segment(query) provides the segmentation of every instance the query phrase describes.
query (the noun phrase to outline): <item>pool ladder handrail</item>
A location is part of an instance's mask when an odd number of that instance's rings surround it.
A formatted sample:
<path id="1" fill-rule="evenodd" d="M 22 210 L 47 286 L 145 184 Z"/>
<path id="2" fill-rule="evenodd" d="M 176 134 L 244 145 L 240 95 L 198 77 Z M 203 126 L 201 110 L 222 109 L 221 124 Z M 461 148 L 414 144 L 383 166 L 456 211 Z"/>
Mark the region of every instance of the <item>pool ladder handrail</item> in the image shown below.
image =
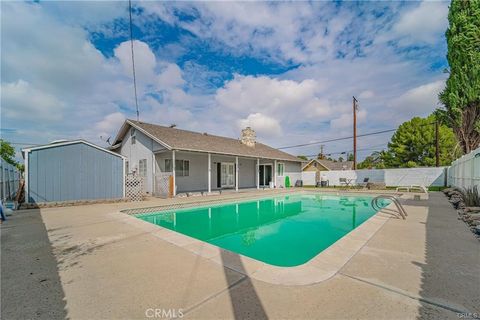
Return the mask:
<path id="1" fill-rule="evenodd" d="M 380 195 L 378 196 L 377 196 L 371 200 L 371 205 L 375 210 L 380 211 L 380 210 L 391 211 L 395 212 L 395 215 L 399 214 L 402 218 L 403 219 L 405 220 L 408 215 L 406 211 L 400 202 L 398 198 L 392 195 Z M 390 200 L 396 205 L 398 212 L 394 210 L 388 209 L 386 209 L 382 207 L 378 204 L 378 201 L 383 199 L 384 200 Z"/>

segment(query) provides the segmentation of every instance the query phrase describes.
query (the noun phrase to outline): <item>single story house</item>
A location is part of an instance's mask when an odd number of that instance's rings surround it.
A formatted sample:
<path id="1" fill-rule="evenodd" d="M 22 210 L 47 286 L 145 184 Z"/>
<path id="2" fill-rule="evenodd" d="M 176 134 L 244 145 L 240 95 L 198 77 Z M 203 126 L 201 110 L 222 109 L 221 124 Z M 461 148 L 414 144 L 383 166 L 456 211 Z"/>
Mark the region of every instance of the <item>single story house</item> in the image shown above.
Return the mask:
<path id="1" fill-rule="evenodd" d="M 255 131 L 248 127 L 242 131 L 241 139 L 236 139 L 214 135 L 178 129 L 173 126 L 169 127 L 131 120 L 126 120 L 119 131 L 110 149 L 126 157 L 127 161 L 127 173 L 134 173 L 145 177 L 146 191 L 153 194 L 157 194 L 160 187 L 157 177 L 162 175 L 169 174 L 173 175 L 174 194 L 185 192 L 203 191 L 210 192 L 214 190 L 271 187 L 284 187 L 285 177 L 289 176 L 291 184 L 301 179 L 301 160 L 294 156 L 256 141 Z"/>
<path id="2" fill-rule="evenodd" d="M 125 196 L 124 180 L 125 174 L 125 157 L 84 140 L 75 140 L 71 141 L 61 140 L 46 144 L 22 149 L 22 153 L 25 163 L 25 198 L 27 203 L 38 203 L 58 201 L 95 200 L 104 199 L 119 199 Z"/>

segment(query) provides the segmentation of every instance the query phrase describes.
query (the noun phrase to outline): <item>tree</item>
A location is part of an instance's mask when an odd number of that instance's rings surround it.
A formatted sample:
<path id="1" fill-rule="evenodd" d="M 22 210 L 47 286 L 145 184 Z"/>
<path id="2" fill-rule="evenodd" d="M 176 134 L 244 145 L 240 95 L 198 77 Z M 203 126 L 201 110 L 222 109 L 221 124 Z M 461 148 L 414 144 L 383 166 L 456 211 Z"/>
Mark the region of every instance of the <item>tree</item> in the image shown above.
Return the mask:
<path id="1" fill-rule="evenodd" d="M 399 126 L 388 145 L 388 151 L 380 156 L 384 162 L 386 167 L 406 167 L 429 166 L 435 166 L 435 124 L 436 119 L 434 115 L 424 118 L 415 117 Z M 459 156 L 458 142 L 452 129 L 445 125 L 439 125 L 439 147 L 440 165 L 444 166 L 449 164 Z"/>
<path id="2" fill-rule="evenodd" d="M 304 155 L 299 155 L 296 157 L 302 160 L 308 161 L 308 158 Z"/>
<path id="3" fill-rule="evenodd" d="M 353 153 L 348 153 L 347 156 L 347 161 L 353 161 L 354 160 L 354 156 Z"/>
<path id="4" fill-rule="evenodd" d="M 8 142 L 2 139 L 0 139 L 0 154 L 3 159 L 7 162 L 15 166 L 18 164 L 15 160 L 15 148 Z"/>
<path id="5" fill-rule="evenodd" d="M 358 169 L 381 169 L 385 168 L 384 158 L 388 158 L 389 154 L 385 151 L 375 151 L 370 155 L 365 158 L 364 161 L 360 162 L 357 166 Z"/>
<path id="6" fill-rule="evenodd" d="M 442 121 L 452 127 L 464 153 L 468 153 L 480 145 L 480 0 L 452 0 L 448 16 L 449 24 L 446 34 L 448 48 L 447 59 L 450 67 L 449 76 L 444 91 L 440 93 L 439 97 L 444 106 L 436 111 Z"/>
<path id="7" fill-rule="evenodd" d="M 339 162 L 343 162 L 344 158 L 343 160 L 343 157 L 340 156 L 338 159 Z"/>

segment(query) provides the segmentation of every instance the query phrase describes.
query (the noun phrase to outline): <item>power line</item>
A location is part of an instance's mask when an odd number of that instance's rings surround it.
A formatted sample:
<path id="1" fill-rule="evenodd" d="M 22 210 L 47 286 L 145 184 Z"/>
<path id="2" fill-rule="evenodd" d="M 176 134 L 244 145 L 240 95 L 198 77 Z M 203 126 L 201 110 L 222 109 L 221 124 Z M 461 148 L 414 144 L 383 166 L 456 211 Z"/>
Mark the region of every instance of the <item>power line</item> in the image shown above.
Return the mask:
<path id="1" fill-rule="evenodd" d="M 377 150 L 382 146 L 384 146 L 384 144 L 383 144 L 368 148 L 357 149 L 357 151 L 366 151 Z M 352 150 L 349 150 L 345 151 L 341 151 L 326 153 L 324 155 L 328 156 L 336 154 L 346 154 L 354 151 Z M 304 155 L 307 157 L 314 157 L 318 156 L 317 154 L 314 154 L 310 155 Z"/>
<path id="2" fill-rule="evenodd" d="M 134 53 L 133 34 L 132 12 L 132 7 L 131 0 L 129 0 L 129 18 L 130 38 L 131 47 L 132 65 L 133 78 L 134 90 L 134 95 L 135 99 L 136 111 L 137 121 L 139 121 L 139 111 L 137 93 L 136 77 Z"/>
<path id="3" fill-rule="evenodd" d="M 330 142 L 338 141 L 342 140 L 351 139 L 353 138 L 353 136 L 350 136 L 346 137 L 338 138 L 320 141 L 317 141 L 309 143 L 294 145 L 276 148 L 279 149 L 284 149 L 295 148 L 300 147 L 313 145 Z M 379 134 L 396 131 L 398 129 L 387 129 L 389 130 L 385 130 L 358 135 L 357 134 L 357 138 L 360 137 L 369 136 Z"/>

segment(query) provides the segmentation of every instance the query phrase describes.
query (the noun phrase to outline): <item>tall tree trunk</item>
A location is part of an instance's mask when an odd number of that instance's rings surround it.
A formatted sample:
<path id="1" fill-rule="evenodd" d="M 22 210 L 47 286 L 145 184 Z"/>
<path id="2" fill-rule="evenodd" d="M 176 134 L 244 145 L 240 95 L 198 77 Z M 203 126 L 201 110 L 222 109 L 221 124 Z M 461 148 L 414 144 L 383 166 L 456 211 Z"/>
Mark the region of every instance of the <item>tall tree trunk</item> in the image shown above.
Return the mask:
<path id="1" fill-rule="evenodd" d="M 480 133 L 476 127 L 480 121 L 480 105 L 474 103 L 463 110 L 462 115 L 462 120 L 461 127 L 454 130 L 461 145 L 464 153 L 466 154 L 474 150 L 480 146 Z"/>

